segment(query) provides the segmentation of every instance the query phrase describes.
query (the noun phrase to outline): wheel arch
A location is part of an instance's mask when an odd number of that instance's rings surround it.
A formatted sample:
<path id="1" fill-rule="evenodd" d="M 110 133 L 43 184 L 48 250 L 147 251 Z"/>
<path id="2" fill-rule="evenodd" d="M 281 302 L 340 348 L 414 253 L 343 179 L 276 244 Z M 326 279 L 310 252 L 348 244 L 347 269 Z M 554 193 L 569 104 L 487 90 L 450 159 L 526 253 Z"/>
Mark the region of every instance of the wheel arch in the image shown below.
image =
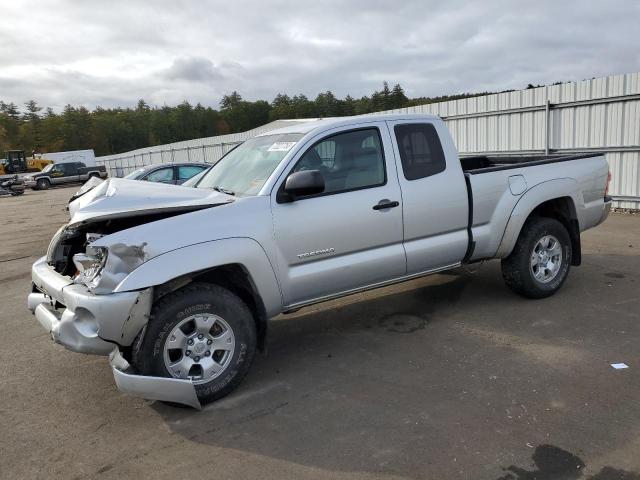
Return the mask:
<path id="1" fill-rule="evenodd" d="M 583 203 L 577 187 L 575 180 L 569 178 L 554 180 L 540 184 L 526 192 L 514 207 L 509 220 L 496 255 L 497 258 L 506 258 L 512 251 L 525 223 L 531 218 L 536 216 L 553 218 L 561 222 L 567 230 L 571 239 L 572 251 L 572 265 L 577 266 L 581 264 L 581 250 L 579 208 Z"/>
<path id="2" fill-rule="evenodd" d="M 265 349 L 266 340 L 268 315 L 262 298 L 256 287 L 251 275 L 244 265 L 237 263 L 223 265 L 217 266 L 202 272 L 196 272 L 190 276 L 190 282 L 205 282 L 219 285 L 228 289 L 242 299 L 252 312 L 256 325 L 258 343 L 258 347 L 261 351 Z"/>
<path id="3" fill-rule="evenodd" d="M 254 240 L 247 238 L 233 238 L 202 243 L 172 251 L 154 258 L 144 263 L 125 278 L 116 288 L 115 292 L 138 290 L 153 287 L 154 295 L 153 303 L 168 294 L 193 282 L 204 282 L 216 284 L 227 288 L 240 297 L 250 308 L 256 322 L 259 348 L 264 349 L 267 330 L 267 320 L 281 312 L 282 306 L 282 297 L 275 273 L 262 247 Z"/>
<path id="4" fill-rule="evenodd" d="M 51 186 L 51 178 L 48 176 L 35 177 L 36 187 L 38 187 L 38 182 L 44 181 L 48 183 L 49 186 Z"/>

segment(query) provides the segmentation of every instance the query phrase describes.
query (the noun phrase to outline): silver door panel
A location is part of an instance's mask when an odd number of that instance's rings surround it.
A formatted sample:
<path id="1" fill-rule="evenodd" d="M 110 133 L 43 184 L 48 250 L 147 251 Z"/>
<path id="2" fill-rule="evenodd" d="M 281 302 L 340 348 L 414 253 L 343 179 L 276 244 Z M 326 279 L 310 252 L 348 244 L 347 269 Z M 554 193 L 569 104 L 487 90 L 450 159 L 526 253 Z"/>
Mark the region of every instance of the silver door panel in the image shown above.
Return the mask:
<path id="1" fill-rule="evenodd" d="M 452 232 L 439 234 L 427 237 L 415 238 L 404 243 L 407 259 L 411 259 L 411 264 L 408 263 L 408 268 L 407 273 L 410 274 L 427 271 L 445 265 L 450 265 L 459 262 L 464 256 L 468 243 L 468 231 L 465 229 Z"/>
<path id="2" fill-rule="evenodd" d="M 361 128 L 378 127 L 384 151 L 387 179 L 384 185 L 311 198 L 300 199 L 290 203 L 278 203 L 272 194 L 272 210 L 279 271 L 282 284 L 284 303 L 289 305 L 366 286 L 374 283 L 406 275 L 406 259 L 402 242 L 402 216 L 401 193 L 397 178 L 391 144 L 386 125 L 382 122 L 357 126 Z M 400 202 L 397 207 L 381 210 L 372 209 L 383 199 Z M 327 132 L 322 138 L 351 130 L 351 127 Z M 306 149 L 290 163 L 289 172 Z M 280 182 L 284 182 L 285 174 Z"/>

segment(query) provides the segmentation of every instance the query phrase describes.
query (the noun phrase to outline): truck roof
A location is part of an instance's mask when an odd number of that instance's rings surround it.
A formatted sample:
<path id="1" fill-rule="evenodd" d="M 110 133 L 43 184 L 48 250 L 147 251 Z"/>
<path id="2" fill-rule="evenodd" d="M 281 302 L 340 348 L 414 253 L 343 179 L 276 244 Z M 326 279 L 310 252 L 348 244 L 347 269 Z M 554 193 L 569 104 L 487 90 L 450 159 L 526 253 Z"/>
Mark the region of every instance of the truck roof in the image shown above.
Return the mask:
<path id="1" fill-rule="evenodd" d="M 301 133 L 305 134 L 315 130 L 324 130 L 330 128 L 346 125 L 379 121 L 408 120 L 439 120 L 440 117 L 428 114 L 376 114 L 374 115 L 363 115 L 343 117 L 333 117 L 320 119 L 316 119 L 299 123 L 289 126 L 265 132 L 259 135 L 260 136 L 289 133 Z"/>

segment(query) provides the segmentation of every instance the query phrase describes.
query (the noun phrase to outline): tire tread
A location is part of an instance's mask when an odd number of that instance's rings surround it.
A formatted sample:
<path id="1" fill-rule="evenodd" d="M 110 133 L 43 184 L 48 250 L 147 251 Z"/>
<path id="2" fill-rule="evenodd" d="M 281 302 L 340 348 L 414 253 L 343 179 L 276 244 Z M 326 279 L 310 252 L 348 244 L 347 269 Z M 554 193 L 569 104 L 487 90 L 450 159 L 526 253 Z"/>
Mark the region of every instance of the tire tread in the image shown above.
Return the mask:
<path id="1" fill-rule="evenodd" d="M 219 303 L 223 302 L 231 308 L 238 309 L 240 319 L 247 328 L 247 350 L 240 368 L 236 371 L 230 381 L 220 388 L 211 389 L 212 385 L 219 381 L 223 376 L 217 377 L 209 383 L 195 385 L 196 391 L 202 404 L 206 404 L 225 396 L 237 387 L 247 374 L 254 357 L 257 344 L 255 322 L 250 310 L 244 302 L 232 292 L 220 285 L 208 283 L 192 283 L 164 296 L 155 303 L 146 326 L 137 337 L 132 349 L 132 364 L 141 374 L 150 375 L 167 374 L 162 356 L 154 354 L 155 343 L 162 328 L 171 318 L 166 319 L 161 325 L 163 313 L 171 309 L 177 303 L 188 302 L 188 296 L 208 294 Z M 234 335 L 241 334 L 234 330 Z"/>
<path id="2" fill-rule="evenodd" d="M 536 299 L 543 298 L 553 295 L 563 284 L 569 273 L 571 261 L 571 243 L 568 231 L 562 223 L 554 218 L 544 217 L 532 217 L 526 221 L 517 240 L 513 250 L 510 255 L 501 262 L 503 279 L 508 288 L 523 296 Z M 567 258 L 563 258 L 567 268 L 561 271 L 562 277 L 554 288 L 542 288 L 535 281 L 529 271 L 529 258 L 533 243 L 540 238 L 541 233 L 546 231 L 554 231 L 562 243 L 563 255 L 568 251 Z"/>

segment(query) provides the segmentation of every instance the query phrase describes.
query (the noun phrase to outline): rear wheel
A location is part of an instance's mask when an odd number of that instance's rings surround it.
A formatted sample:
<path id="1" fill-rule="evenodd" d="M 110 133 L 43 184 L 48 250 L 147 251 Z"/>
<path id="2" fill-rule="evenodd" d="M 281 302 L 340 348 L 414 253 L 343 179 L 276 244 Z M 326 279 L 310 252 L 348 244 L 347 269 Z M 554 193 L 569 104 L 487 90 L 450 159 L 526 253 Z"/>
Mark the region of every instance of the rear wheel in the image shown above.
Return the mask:
<path id="1" fill-rule="evenodd" d="M 572 254 L 571 243 L 568 231 L 562 223 L 552 218 L 536 217 L 530 219 L 525 223 L 512 253 L 506 258 L 502 260 L 502 271 L 504 280 L 507 286 L 517 293 L 530 298 L 543 298 L 554 294 L 562 285 L 566 279 L 570 269 Z"/>
<path id="2" fill-rule="evenodd" d="M 37 189 L 42 190 L 44 190 L 49 189 L 50 185 L 50 181 L 49 180 L 45 178 L 42 178 L 37 180 L 36 185 Z"/>
<path id="3" fill-rule="evenodd" d="M 150 320 L 145 331 L 135 343 L 132 354 L 134 365 L 142 375 L 171 377 L 191 380 L 194 384 L 200 403 L 205 404 L 225 396 L 236 388 L 247 373 L 254 357 L 256 346 L 256 327 L 251 311 L 241 299 L 228 290 L 218 285 L 194 283 L 164 297 L 154 306 Z"/>

